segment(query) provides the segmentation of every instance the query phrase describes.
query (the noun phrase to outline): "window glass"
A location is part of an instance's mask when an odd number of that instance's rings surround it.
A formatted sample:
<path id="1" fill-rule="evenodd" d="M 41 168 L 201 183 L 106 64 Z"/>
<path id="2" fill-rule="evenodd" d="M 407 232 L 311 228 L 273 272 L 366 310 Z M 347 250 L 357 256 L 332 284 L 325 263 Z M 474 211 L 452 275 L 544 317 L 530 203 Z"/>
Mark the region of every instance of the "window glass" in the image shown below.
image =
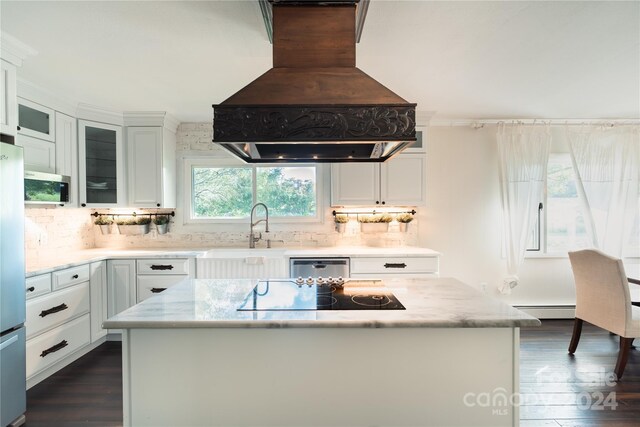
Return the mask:
<path id="1" fill-rule="evenodd" d="M 245 217 L 249 216 L 253 201 L 252 192 L 252 168 L 226 168 L 204 167 L 192 167 L 192 218 L 222 218 Z"/>
<path id="2" fill-rule="evenodd" d="M 271 216 L 283 216 L 312 217 L 316 215 L 316 178 L 315 167 L 256 167 L 256 201 L 264 203 L 269 207 Z"/>
<path id="3" fill-rule="evenodd" d="M 571 250 L 587 247 L 589 243 L 589 239 L 576 186 L 575 175 L 569 153 L 551 154 L 549 159 L 547 177 L 546 224 L 546 248 L 549 253 L 565 252 Z"/>
<path id="4" fill-rule="evenodd" d="M 205 165 L 192 165 L 191 170 L 191 186 L 190 190 L 192 210 L 191 219 L 237 219 L 249 217 L 253 204 L 260 202 L 268 205 L 270 217 L 297 218 L 316 218 L 318 214 L 316 166 L 245 166 L 217 167 Z"/>

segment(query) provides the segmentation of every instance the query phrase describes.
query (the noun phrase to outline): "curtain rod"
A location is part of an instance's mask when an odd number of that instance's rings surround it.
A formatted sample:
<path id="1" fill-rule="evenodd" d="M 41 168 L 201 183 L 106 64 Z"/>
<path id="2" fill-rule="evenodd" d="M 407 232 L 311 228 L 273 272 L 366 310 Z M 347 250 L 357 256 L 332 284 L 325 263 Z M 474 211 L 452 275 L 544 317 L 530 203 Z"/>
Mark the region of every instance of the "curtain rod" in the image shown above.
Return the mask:
<path id="1" fill-rule="evenodd" d="M 640 125 L 640 119 L 486 119 L 478 120 L 460 119 L 458 120 L 454 119 L 450 120 L 442 119 L 432 119 L 429 124 L 429 127 L 456 127 L 469 126 L 475 128 L 481 128 L 487 125 L 497 125 L 502 123 L 509 124 L 513 123 L 529 125 L 552 125 L 556 126 L 561 125 L 579 126 L 580 125 L 608 125 L 612 126 L 619 125 Z"/>

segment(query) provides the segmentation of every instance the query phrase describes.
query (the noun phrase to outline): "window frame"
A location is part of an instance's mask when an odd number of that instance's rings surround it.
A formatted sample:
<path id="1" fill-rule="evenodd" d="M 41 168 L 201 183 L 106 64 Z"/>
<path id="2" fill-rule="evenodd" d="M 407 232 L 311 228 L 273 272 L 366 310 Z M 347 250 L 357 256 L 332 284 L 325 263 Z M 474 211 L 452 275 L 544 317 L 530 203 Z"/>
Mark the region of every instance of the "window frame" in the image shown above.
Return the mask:
<path id="1" fill-rule="evenodd" d="M 184 196 L 183 203 L 185 215 L 183 221 L 184 225 L 221 224 L 246 224 L 250 216 L 235 218 L 225 218 L 221 217 L 211 218 L 194 218 L 193 214 L 192 179 L 192 173 L 193 167 L 230 168 L 244 168 L 252 170 L 252 205 L 256 204 L 257 188 L 257 168 L 274 167 L 315 167 L 315 176 L 316 214 L 312 217 L 290 216 L 275 216 L 269 215 L 269 223 L 279 224 L 305 223 L 310 224 L 322 223 L 324 210 L 323 201 L 323 177 L 324 169 L 317 163 L 298 163 L 294 164 L 272 163 L 257 163 L 253 164 L 241 163 L 232 160 L 209 157 L 184 157 L 183 162 L 183 190 Z"/>

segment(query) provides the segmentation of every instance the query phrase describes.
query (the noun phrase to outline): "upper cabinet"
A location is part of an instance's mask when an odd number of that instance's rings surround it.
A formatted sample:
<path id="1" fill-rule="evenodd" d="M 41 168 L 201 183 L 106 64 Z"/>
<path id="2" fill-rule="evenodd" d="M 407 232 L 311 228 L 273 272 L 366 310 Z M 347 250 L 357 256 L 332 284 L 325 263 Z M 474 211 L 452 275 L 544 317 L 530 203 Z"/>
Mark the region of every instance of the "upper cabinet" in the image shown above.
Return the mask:
<path id="1" fill-rule="evenodd" d="M 18 98 L 18 116 L 19 134 L 40 139 L 51 142 L 55 142 L 55 111 L 49 108 L 22 98 Z"/>
<path id="2" fill-rule="evenodd" d="M 127 147 L 129 206 L 139 208 L 175 208 L 176 204 L 175 158 L 176 142 L 175 134 L 161 126 L 128 126 L 127 131 Z"/>
<path id="3" fill-rule="evenodd" d="M 56 173 L 70 177 L 69 202 L 67 206 L 74 207 L 78 207 L 78 152 L 77 129 L 76 119 L 65 114 L 55 111 L 55 155 Z"/>
<path id="4" fill-rule="evenodd" d="M 23 147 L 24 153 L 24 169 L 30 171 L 35 171 L 49 173 L 56 173 L 56 147 L 54 143 L 37 138 L 30 137 L 19 133 L 16 140 L 16 145 Z"/>
<path id="5" fill-rule="evenodd" d="M 421 153 L 399 154 L 385 163 L 337 163 L 331 165 L 331 206 L 380 206 L 384 205 L 419 206 L 425 203 L 425 183 L 426 156 Z"/>
<path id="6" fill-rule="evenodd" d="M 6 134 L 15 136 L 17 133 L 18 120 L 17 105 L 17 90 L 16 67 L 12 64 L 4 60 L 0 60 L 0 132 Z"/>
<path id="7" fill-rule="evenodd" d="M 125 169 L 121 126 L 107 124 L 85 120 L 78 120 L 79 155 L 79 200 L 81 206 L 107 207 L 126 206 L 125 194 Z"/>

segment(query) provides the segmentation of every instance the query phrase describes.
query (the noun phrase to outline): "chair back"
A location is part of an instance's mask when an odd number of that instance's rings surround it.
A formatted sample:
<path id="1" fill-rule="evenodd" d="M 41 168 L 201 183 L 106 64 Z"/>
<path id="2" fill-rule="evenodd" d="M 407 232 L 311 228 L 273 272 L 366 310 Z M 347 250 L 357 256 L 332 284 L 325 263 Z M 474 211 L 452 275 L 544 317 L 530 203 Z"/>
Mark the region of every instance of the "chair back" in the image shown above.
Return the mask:
<path id="1" fill-rule="evenodd" d="M 568 252 L 575 280 L 576 290 L 576 317 L 624 337 L 631 318 L 631 302 L 628 284 L 622 260 L 610 256 L 600 251 L 591 249 Z"/>

